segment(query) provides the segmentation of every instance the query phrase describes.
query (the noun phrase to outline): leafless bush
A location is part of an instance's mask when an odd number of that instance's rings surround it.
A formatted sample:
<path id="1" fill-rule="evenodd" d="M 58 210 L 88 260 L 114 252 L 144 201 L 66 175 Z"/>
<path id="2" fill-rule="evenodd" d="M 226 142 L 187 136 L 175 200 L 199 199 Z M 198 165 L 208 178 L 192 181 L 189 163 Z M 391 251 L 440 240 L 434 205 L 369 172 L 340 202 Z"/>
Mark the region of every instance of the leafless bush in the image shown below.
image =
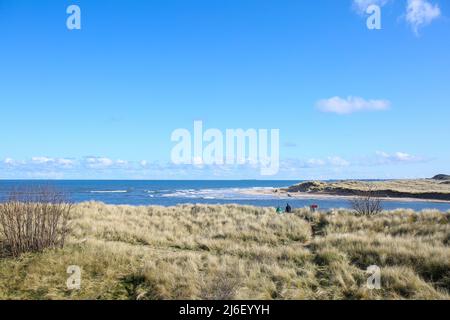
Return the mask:
<path id="1" fill-rule="evenodd" d="M 11 193 L 8 201 L 4 203 L 0 204 L 0 235 L 2 239 L 3 252 L 16 257 L 25 252 L 39 252 L 47 248 L 63 247 L 69 230 L 68 222 L 72 205 L 65 201 L 64 195 L 60 192 L 49 187 L 36 187 L 26 189 L 16 190 Z"/>
<path id="2" fill-rule="evenodd" d="M 375 215 L 381 213 L 383 209 L 381 199 L 377 197 L 374 188 L 371 186 L 367 186 L 366 190 L 362 192 L 356 197 L 351 200 L 351 206 L 354 211 L 359 215 L 364 216 L 368 216 Z"/>

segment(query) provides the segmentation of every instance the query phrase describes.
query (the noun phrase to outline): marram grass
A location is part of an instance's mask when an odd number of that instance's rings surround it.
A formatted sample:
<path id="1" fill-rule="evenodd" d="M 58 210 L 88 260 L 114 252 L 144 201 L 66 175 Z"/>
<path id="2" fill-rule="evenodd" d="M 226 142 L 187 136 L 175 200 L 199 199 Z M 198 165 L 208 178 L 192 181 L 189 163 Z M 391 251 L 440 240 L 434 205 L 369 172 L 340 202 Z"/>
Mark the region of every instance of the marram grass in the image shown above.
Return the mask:
<path id="1" fill-rule="evenodd" d="M 106 205 L 90 202 L 75 206 L 71 222 L 72 234 L 64 248 L 47 250 L 42 253 L 24 254 L 17 258 L 0 258 L 0 299 L 450 299 L 450 213 L 431 211 L 416 212 L 405 210 L 386 212 L 374 217 L 358 217 L 344 210 L 310 214 L 307 209 L 301 209 L 290 215 L 277 215 L 273 209 L 230 205 L 214 206 L 139 207 Z M 381 267 L 381 290 L 369 290 L 366 285 L 367 277 L 366 270 L 371 264 Z M 66 282 L 69 275 L 65 272 L 70 265 L 81 266 L 81 290 L 68 290 Z"/>

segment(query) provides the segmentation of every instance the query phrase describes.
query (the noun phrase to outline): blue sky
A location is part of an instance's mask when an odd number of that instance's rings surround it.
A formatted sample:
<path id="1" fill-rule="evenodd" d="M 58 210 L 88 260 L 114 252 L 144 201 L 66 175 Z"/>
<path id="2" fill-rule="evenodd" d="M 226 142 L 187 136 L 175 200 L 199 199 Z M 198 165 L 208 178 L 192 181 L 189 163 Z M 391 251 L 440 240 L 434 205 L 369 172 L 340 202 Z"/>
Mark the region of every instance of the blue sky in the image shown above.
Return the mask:
<path id="1" fill-rule="evenodd" d="M 172 131 L 178 128 L 192 129 L 194 120 L 202 120 L 206 128 L 251 128 L 280 129 L 281 171 L 273 179 L 405 178 L 430 176 L 450 172 L 449 126 L 450 112 L 450 2 L 441 0 L 325 0 L 309 1 L 287 0 L 254 0 L 50 1 L 0 0 L 0 178 L 115 179 L 263 179 L 252 166 L 214 167 L 175 166 L 170 161 Z M 366 26 L 367 15 L 360 9 L 372 3 L 380 4 L 382 11 L 382 30 L 369 30 Z M 82 30 L 68 30 L 66 8 L 73 3 L 81 8 Z"/>

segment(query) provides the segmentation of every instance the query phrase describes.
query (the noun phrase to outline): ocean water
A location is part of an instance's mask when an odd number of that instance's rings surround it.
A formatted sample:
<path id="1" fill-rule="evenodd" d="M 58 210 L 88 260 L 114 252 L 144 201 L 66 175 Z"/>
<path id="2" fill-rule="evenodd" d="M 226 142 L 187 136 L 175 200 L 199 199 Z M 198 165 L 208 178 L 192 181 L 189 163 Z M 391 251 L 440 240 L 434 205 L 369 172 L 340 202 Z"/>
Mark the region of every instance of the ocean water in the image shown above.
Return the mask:
<path id="1" fill-rule="evenodd" d="M 121 181 L 80 181 L 64 180 L 52 181 L 20 180 L 16 181 L 8 180 L 0 180 L 0 202 L 5 201 L 13 189 L 32 186 L 50 186 L 63 191 L 68 199 L 73 202 L 97 201 L 109 204 L 152 205 L 173 206 L 179 204 L 237 204 L 269 207 L 284 206 L 288 203 L 295 208 L 309 206 L 316 203 L 321 209 L 340 208 L 349 208 L 348 200 L 336 198 L 328 199 L 297 199 L 289 198 L 279 199 L 271 195 L 251 195 L 242 193 L 243 189 L 256 188 L 271 188 L 286 187 L 300 182 L 296 181 L 262 181 L 256 180 L 222 181 Z M 384 209 L 410 208 L 415 210 L 430 209 L 438 209 L 444 211 L 450 210 L 450 203 L 412 201 L 383 201 Z"/>

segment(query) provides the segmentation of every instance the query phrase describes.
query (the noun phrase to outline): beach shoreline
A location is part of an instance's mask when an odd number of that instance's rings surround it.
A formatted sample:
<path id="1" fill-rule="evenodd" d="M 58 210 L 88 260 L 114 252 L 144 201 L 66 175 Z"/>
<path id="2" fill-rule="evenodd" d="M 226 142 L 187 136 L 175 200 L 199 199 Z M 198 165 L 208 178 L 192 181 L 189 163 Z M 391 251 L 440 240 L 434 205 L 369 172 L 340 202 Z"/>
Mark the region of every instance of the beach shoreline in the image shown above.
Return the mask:
<path id="1" fill-rule="evenodd" d="M 321 200 L 352 200 L 357 196 L 347 195 L 343 195 L 320 193 L 310 193 L 306 192 L 292 193 L 275 188 L 271 189 L 263 188 L 260 189 L 254 188 L 250 189 L 243 189 L 239 192 L 245 195 L 262 196 L 271 196 L 277 199 L 282 199 Z M 450 200 L 428 199 L 409 197 L 379 197 L 382 201 L 403 202 L 413 202 L 436 203 L 450 203 Z"/>

